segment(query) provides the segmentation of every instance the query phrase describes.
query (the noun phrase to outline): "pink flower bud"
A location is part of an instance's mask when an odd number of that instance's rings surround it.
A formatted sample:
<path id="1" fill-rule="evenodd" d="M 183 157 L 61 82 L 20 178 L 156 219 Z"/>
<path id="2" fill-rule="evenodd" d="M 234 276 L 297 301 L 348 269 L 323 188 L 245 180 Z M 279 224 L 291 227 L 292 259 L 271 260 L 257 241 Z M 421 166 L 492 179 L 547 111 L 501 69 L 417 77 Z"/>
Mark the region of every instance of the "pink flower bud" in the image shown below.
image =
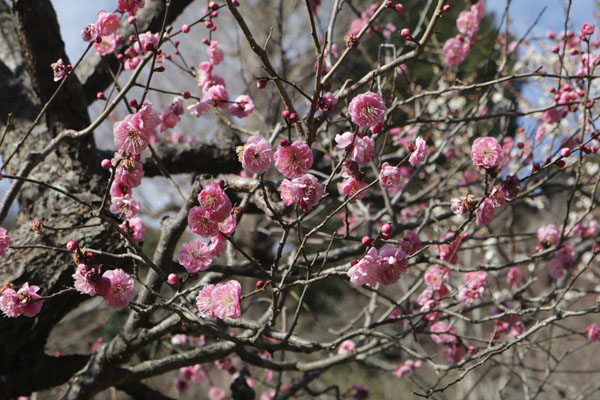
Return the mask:
<path id="1" fill-rule="evenodd" d="M 560 50 L 558 45 L 553 45 L 551 49 L 551 52 L 557 54 L 559 53 L 559 49 Z"/>
<path id="2" fill-rule="evenodd" d="M 298 121 L 298 115 L 295 113 L 291 113 L 289 116 L 290 123 L 294 123 Z"/>
<path id="3" fill-rule="evenodd" d="M 395 8 L 395 11 L 399 14 L 400 14 L 404 12 L 404 6 L 401 4 L 396 4 L 394 8 Z"/>
<path id="4" fill-rule="evenodd" d="M 265 285 L 265 281 L 263 280 L 258 280 L 256 283 L 256 289 L 258 290 L 264 287 Z"/>
<path id="5" fill-rule="evenodd" d="M 99 100 L 106 100 L 106 98 L 103 92 L 97 92 L 96 97 Z"/>
<path id="6" fill-rule="evenodd" d="M 168 275 L 167 281 L 170 285 L 174 285 L 178 282 L 179 278 L 178 277 L 175 273 L 172 273 Z"/>
<path id="7" fill-rule="evenodd" d="M 411 33 L 409 29 L 407 28 L 403 28 L 400 33 L 402 37 L 406 40 L 410 40 L 411 38 Z"/>
<path id="8" fill-rule="evenodd" d="M 78 242 L 74 240 L 69 240 L 66 245 L 67 250 L 71 252 L 75 251 L 78 247 Z"/>
<path id="9" fill-rule="evenodd" d="M 138 104 L 137 100 L 132 98 L 128 100 L 128 103 L 130 107 L 137 109 L 139 108 L 139 104 Z"/>
<path id="10" fill-rule="evenodd" d="M 101 166 L 102 168 L 107 170 L 111 168 L 111 161 L 108 159 L 103 159 L 101 162 Z"/>
<path id="11" fill-rule="evenodd" d="M 188 33 L 190 30 L 190 26 L 187 24 L 183 24 L 181 28 L 181 31 L 184 33 Z"/>
<path id="12" fill-rule="evenodd" d="M 216 2 L 214 1 L 210 1 L 208 5 L 208 8 L 214 10 L 218 9 L 218 6 Z"/>
<path id="13" fill-rule="evenodd" d="M 289 119 L 291 114 L 289 110 L 288 109 L 284 109 L 281 114 L 284 119 Z"/>
<path id="14" fill-rule="evenodd" d="M 564 157 L 569 157 L 571 153 L 571 150 L 569 148 L 565 147 L 560 150 L 560 154 Z"/>
<path id="15" fill-rule="evenodd" d="M 371 238 L 367 236 L 364 236 L 361 240 L 362 245 L 365 246 L 365 247 L 370 245 L 371 243 Z"/>
<path id="16" fill-rule="evenodd" d="M 555 164 L 558 168 L 563 168 L 566 164 L 564 160 L 560 159 L 556 161 Z"/>
<path id="17" fill-rule="evenodd" d="M 258 79 L 256 84 L 258 89 L 263 89 L 265 88 L 267 84 L 267 80 L 265 79 Z"/>
<path id="18" fill-rule="evenodd" d="M 136 18 L 133 16 L 129 16 L 127 19 L 128 23 L 132 25 L 136 23 Z"/>
<path id="19" fill-rule="evenodd" d="M 587 23 L 584 23 L 582 26 L 581 31 L 583 34 L 588 35 L 592 35 L 594 32 L 594 27 L 591 25 Z"/>

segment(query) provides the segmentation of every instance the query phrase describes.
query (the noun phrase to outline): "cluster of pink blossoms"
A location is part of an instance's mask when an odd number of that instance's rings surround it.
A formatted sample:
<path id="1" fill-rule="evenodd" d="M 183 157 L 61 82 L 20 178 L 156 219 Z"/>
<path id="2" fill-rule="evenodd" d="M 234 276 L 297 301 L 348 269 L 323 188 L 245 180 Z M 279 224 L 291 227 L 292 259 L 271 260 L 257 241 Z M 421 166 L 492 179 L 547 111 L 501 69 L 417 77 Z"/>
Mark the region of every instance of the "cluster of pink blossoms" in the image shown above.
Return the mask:
<path id="1" fill-rule="evenodd" d="M 226 90 L 224 79 L 220 76 L 212 73 L 213 67 L 221 63 L 224 57 L 223 53 L 217 41 L 208 42 L 207 53 L 209 60 L 200 63 L 197 76 L 198 84 L 202 89 L 202 95 L 199 101 L 195 104 L 188 107 L 192 115 L 199 117 L 213 107 L 224 109 L 229 108 L 230 114 L 238 118 L 245 118 L 253 112 L 254 108 L 254 103 L 250 96 L 246 95 L 240 95 L 232 102 L 229 101 L 229 95 Z"/>
<path id="2" fill-rule="evenodd" d="M 480 20 L 484 17 L 484 4 L 483 0 L 479 0 L 477 3 L 471 6 L 470 10 L 461 12 L 456 22 L 457 28 L 460 33 L 454 37 L 447 40 L 444 45 L 442 50 L 444 55 L 446 64 L 452 67 L 456 66 L 463 62 L 475 41 L 476 35 L 479 29 Z"/>
<path id="3" fill-rule="evenodd" d="M 114 177 L 110 190 L 112 203 L 110 209 L 112 213 L 121 215 L 124 219 L 129 220 L 139 212 L 139 203 L 132 196 L 132 188 L 139 186 L 144 175 L 144 171 L 140 162 L 140 155 L 147 147 L 151 137 L 156 136 L 156 130 L 161 121 L 159 115 L 153 111 L 152 104 L 146 102 L 136 113 L 126 116 L 124 120 L 115 123 L 113 127 L 114 142 L 118 149 L 113 160 L 103 160 L 102 166 L 107 169 L 116 165 Z M 132 222 L 129 226 L 136 226 Z"/>
<path id="4" fill-rule="evenodd" d="M 374 154 L 374 140 L 370 137 L 359 134 L 355 134 L 351 132 L 346 132 L 341 135 L 336 135 L 335 139 L 337 148 L 345 149 L 348 152 L 352 159 L 358 163 L 366 163 L 370 161 Z"/>
<path id="5" fill-rule="evenodd" d="M 552 259 L 548 265 L 550 276 L 555 279 L 558 279 L 564 275 L 566 271 L 567 271 L 573 267 L 575 259 L 575 250 L 569 241 L 564 241 L 559 249 L 555 251 Z M 559 245 L 561 235 L 561 230 L 553 224 L 548 224 L 537 229 L 538 246 L 536 248 L 538 251 Z"/>
<path id="6" fill-rule="evenodd" d="M 214 257 L 219 257 L 224 247 L 226 239 L 221 233 L 228 235 L 232 235 L 237 226 L 236 218 L 231 214 L 233 207 L 229 198 L 218 182 L 206 183 L 198 196 L 199 206 L 192 207 L 188 214 L 188 225 L 193 233 L 205 238 L 210 238 L 210 243 L 205 243 L 198 239 L 183 244 L 179 252 L 179 263 L 190 273 L 195 273 L 208 269 Z"/>
<path id="7" fill-rule="evenodd" d="M 28 282 L 25 282 L 17 292 L 12 288 L 12 284 L 8 284 L 4 288 L 0 289 L 0 310 L 8 317 L 17 317 L 21 315 L 32 317 L 38 314 L 41 309 L 43 301 L 38 299 L 42 298 L 37 293 L 40 287 L 33 285 L 30 286 Z"/>
<path id="8" fill-rule="evenodd" d="M 409 359 L 404 362 L 400 362 L 392 373 L 395 377 L 401 378 L 409 374 L 417 369 L 421 367 L 422 363 L 420 360 L 411 360 Z"/>
<path id="9" fill-rule="evenodd" d="M 123 39 L 121 35 L 115 35 L 120 23 L 120 19 L 116 14 L 107 12 L 103 10 L 98 12 L 95 23 L 92 23 L 82 29 L 81 33 L 82 39 L 86 42 L 93 42 L 93 50 L 101 56 L 111 54 L 115 50 L 117 43 Z"/>
<path id="10" fill-rule="evenodd" d="M 408 265 L 408 260 L 406 254 L 402 248 L 391 246 L 393 245 L 384 245 L 378 253 L 376 247 L 371 247 L 367 253 L 348 270 L 347 275 L 352 283 L 357 286 L 367 285 L 373 287 L 380 283 L 384 285 L 394 284 L 407 269 Z"/>
<path id="11" fill-rule="evenodd" d="M 483 297 L 483 295 L 488 286 L 487 281 L 487 272 L 483 271 L 473 271 L 475 272 L 470 272 L 465 275 L 465 286 L 459 291 L 458 298 L 461 302 L 465 303 L 467 306 L 471 306 L 475 301 Z"/>
<path id="12" fill-rule="evenodd" d="M 323 185 L 319 183 L 317 178 L 310 174 L 306 174 L 298 178 L 292 180 L 284 179 L 281 184 L 280 187 L 281 198 L 285 205 L 297 204 L 300 209 L 306 210 L 318 204 L 324 193 L 324 189 Z"/>
<path id="13" fill-rule="evenodd" d="M 201 317 L 212 318 L 229 318 L 236 319 L 241 316 L 241 311 L 239 299 L 241 291 L 241 286 L 238 281 L 232 280 L 225 283 L 220 283 L 215 285 L 211 284 L 207 285 L 200 290 L 196 298 L 196 303 Z"/>
<path id="14" fill-rule="evenodd" d="M 101 296 L 108 307 L 118 309 L 126 307 L 134 296 L 136 292 L 134 286 L 134 281 L 131 276 L 121 269 L 108 270 L 101 274 L 102 265 L 92 265 L 84 261 L 85 257 L 80 257 L 81 263 L 77 266 L 76 271 L 72 276 L 74 280 L 74 287 L 78 292 L 92 296 L 97 295 Z M 74 252 L 80 252 L 77 248 Z"/>

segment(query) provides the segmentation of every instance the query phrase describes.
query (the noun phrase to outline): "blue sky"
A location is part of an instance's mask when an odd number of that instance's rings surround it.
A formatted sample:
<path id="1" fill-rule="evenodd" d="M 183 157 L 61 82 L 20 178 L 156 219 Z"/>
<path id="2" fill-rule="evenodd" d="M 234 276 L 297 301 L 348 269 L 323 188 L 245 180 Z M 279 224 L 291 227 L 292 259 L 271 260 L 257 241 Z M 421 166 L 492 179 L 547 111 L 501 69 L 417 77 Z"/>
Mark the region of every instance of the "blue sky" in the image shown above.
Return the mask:
<path id="1" fill-rule="evenodd" d="M 95 21 L 95 15 L 100 10 L 113 11 L 116 5 L 116 0 L 97 0 L 93 1 L 75 0 L 52 0 L 57 13 L 69 57 L 74 62 L 86 47 L 80 36 L 81 28 L 91 22 Z M 533 22 L 542 9 L 546 6 L 546 10 L 534 32 L 535 35 L 544 34 L 548 29 L 559 30 L 563 29 L 564 19 L 567 4 L 567 0 L 515 0 L 511 2 L 510 13 L 513 28 L 519 33 L 524 33 Z M 591 17 L 597 11 L 594 5 L 594 0 L 572 0 L 571 14 L 575 29 L 579 28 L 583 22 L 590 22 Z M 486 10 L 495 11 L 499 17 L 503 14 L 506 4 L 506 0 L 486 0 Z M 405 1 L 405 5 L 417 4 L 420 0 Z"/>

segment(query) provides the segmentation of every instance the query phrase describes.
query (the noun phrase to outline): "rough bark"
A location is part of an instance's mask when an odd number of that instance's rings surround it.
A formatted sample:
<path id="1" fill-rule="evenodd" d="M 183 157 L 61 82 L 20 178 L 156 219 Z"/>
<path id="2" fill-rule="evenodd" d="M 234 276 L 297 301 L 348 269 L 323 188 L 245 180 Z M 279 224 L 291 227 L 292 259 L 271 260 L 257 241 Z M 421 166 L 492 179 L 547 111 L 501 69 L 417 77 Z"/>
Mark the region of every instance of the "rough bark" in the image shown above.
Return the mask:
<path id="1" fill-rule="evenodd" d="M 68 62 L 53 8 L 48 0 L 30 1 L 12 0 L 10 8 L 0 1 L 0 90 L 3 94 L 0 101 L 0 117 L 5 124 L 9 113 L 13 115 L 6 143 L 0 150 L 3 160 L 7 159 L 30 128 L 44 103 L 48 100 L 58 85 L 53 80 L 50 64 L 60 58 Z M 45 301 L 42 312 L 35 318 L 0 319 L 0 387 L 0 398 L 10 398 L 63 383 L 86 362 L 88 356 L 49 357 L 44 354 L 44 348 L 48 335 L 59 320 L 84 300 L 84 296 L 68 293 Z M 89 209 L 51 190 L 32 184 L 25 184 L 18 200 L 20 209 L 16 228 L 11 231 L 13 245 L 40 244 L 61 247 L 69 240 L 76 238 L 84 245 L 115 250 L 122 243 L 119 237 L 102 226 L 75 233 L 70 231 L 45 231 L 39 236 L 28 230 L 28 221 L 41 218 L 49 226 L 83 225 L 91 218 Z M 31 178 L 52 183 L 93 204 L 99 204 L 103 187 L 106 183 L 106 172 L 100 169 L 98 155 L 91 136 L 81 140 L 64 142 L 47 160 L 32 172 Z M 42 296 L 57 292 L 72 283 L 73 263 L 68 253 L 53 253 L 40 249 L 9 250 L 3 258 L 4 262 L 0 272 L 0 283 L 12 282 L 19 287 L 24 281 L 40 286 Z M 30 152 L 38 150 L 64 129 L 81 129 L 89 123 L 82 87 L 75 76 L 70 76 L 52 104 L 6 169 L 7 174 L 14 174 Z"/>

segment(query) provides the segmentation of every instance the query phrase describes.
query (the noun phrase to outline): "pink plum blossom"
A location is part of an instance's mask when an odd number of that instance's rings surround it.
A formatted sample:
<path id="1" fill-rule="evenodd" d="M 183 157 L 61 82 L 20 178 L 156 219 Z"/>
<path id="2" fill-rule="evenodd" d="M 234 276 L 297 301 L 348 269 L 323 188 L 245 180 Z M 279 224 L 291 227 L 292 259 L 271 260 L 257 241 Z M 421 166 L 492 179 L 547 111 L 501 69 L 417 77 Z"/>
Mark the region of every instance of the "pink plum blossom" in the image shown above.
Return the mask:
<path id="1" fill-rule="evenodd" d="M 365 163 L 370 161 L 374 154 L 374 140 L 371 138 L 366 136 L 364 137 L 359 137 L 355 138 L 353 147 L 352 152 L 352 156 L 355 161 L 359 163 Z"/>
<path id="2" fill-rule="evenodd" d="M 233 215 L 229 215 L 224 221 L 218 223 L 219 231 L 225 235 L 229 235 L 233 234 L 236 229 L 237 225 L 237 223 L 236 219 Z"/>
<path id="3" fill-rule="evenodd" d="M 209 389 L 208 394 L 208 399 L 211 400 L 224 400 L 226 395 L 225 390 L 219 387 L 215 386 L 214 386 Z"/>
<path id="4" fill-rule="evenodd" d="M 475 211 L 476 219 L 476 224 L 480 226 L 486 225 L 490 223 L 494 219 L 495 213 L 495 207 L 493 202 L 489 199 L 485 199 L 479 206 Z"/>
<path id="5" fill-rule="evenodd" d="M 241 95 L 236 98 L 234 103 L 229 106 L 229 112 L 234 116 L 238 118 L 244 118 L 251 114 L 254 109 L 254 105 L 253 101 L 251 97 L 247 95 Z"/>
<path id="6" fill-rule="evenodd" d="M 306 174 L 291 181 L 284 179 L 280 187 L 282 200 L 283 200 L 285 205 L 298 204 L 299 208 L 303 210 L 306 210 L 318 204 L 324 193 L 324 189 L 323 185 L 319 183 L 317 178 L 310 174 Z"/>
<path id="7" fill-rule="evenodd" d="M 443 52 L 446 64 L 451 67 L 455 67 L 462 63 L 468 54 L 470 50 L 470 44 L 466 42 L 461 39 L 461 35 L 457 35 L 457 37 L 450 38 L 445 42 L 442 50 Z"/>
<path id="8" fill-rule="evenodd" d="M 422 245 L 420 240 L 416 232 L 412 231 L 407 231 L 402 239 L 400 239 L 398 243 L 399 245 L 407 255 L 411 255 L 415 253 L 421 249 Z"/>
<path id="9" fill-rule="evenodd" d="M 352 132 L 347 131 L 340 135 L 341 134 L 336 134 L 335 138 L 334 139 L 336 143 L 336 147 L 338 148 L 345 149 L 352 145 L 354 140 L 355 134 Z"/>
<path id="10" fill-rule="evenodd" d="M 437 265 L 431 265 L 426 271 L 424 276 L 424 280 L 427 286 L 429 286 L 432 290 L 436 291 L 441 289 L 444 284 L 447 280 L 449 272 L 445 267 Z"/>
<path id="11" fill-rule="evenodd" d="M 198 294 L 196 298 L 196 304 L 199 311 L 199 315 L 203 317 L 210 318 L 215 318 L 215 315 L 212 309 L 212 304 L 211 295 L 215 287 L 216 286 L 212 284 L 208 284 L 201 289 Z"/>
<path id="12" fill-rule="evenodd" d="M 98 27 L 93 23 L 89 24 L 89 25 L 82 28 L 81 35 L 83 41 L 88 42 L 92 42 L 96 40 L 98 38 L 99 34 Z"/>
<path id="13" fill-rule="evenodd" d="M 384 285 L 389 285 L 395 283 L 400 277 L 407 270 L 408 262 L 406 255 L 402 249 L 389 245 L 385 245 L 380 249 L 379 254 L 381 261 L 380 283 Z"/>
<path id="14" fill-rule="evenodd" d="M 137 12 L 138 8 L 143 8 L 145 4 L 145 0 L 117 0 L 117 10 L 122 13 L 128 12 L 131 16 L 134 16 Z"/>
<path id="15" fill-rule="evenodd" d="M 56 62 L 51 64 L 51 69 L 52 67 L 54 77 L 54 81 L 56 82 L 60 80 L 67 75 L 68 71 L 68 67 L 60 57 Z"/>
<path id="16" fill-rule="evenodd" d="M 43 301 L 32 301 L 42 297 L 36 293 L 39 291 L 39 286 L 31 285 L 26 281 L 17 292 L 8 285 L 0 291 L 0 310 L 8 317 L 17 317 L 21 315 L 32 317 L 39 313 L 43 304 Z"/>
<path id="17" fill-rule="evenodd" d="M 355 196 L 352 201 L 362 200 L 366 194 L 366 190 L 360 191 L 368 185 L 361 181 L 354 178 L 350 178 L 338 183 L 338 189 L 341 194 L 349 198 Z M 361 191 L 358 195 L 355 194 Z"/>
<path id="18" fill-rule="evenodd" d="M 209 57 L 210 63 L 213 65 L 217 65 L 221 63 L 223 59 L 223 51 L 219 48 L 219 44 L 218 42 L 213 40 L 207 48 L 207 53 Z"/>
<path id="19" fill-rule="evenodd" d="M 93 49 L 98 55 L 103 56 L 113 53 L 117 45 L 117 41 L 115 36 L 116 35 L 112 34 L 107 36 L 102 36 L 100 42 L 94 42 Z"/>
<path id="20" fill-rule="evenodd" d="M 449 364 L 454 364 L 459 362 L 463 358 L 466 353 L 466 349 L 463 344 L 458 343 L 449 344 L 445 345 L 442 351 L 442 357 L 445 362 Z"/>
<path id="21" fill-rule="evenodd" d="M 102 296 L 106 305 L 112 308 L 120 309 L 127 306 L 136 293 L 134 286 L 134 282 L 133 278 L 121 269 L 115 269 L 104 272 L 103 277 L 108 279 L 110 282 L 110 287 L 106 294 L 102 294 Z"/>
<path id="22" fill-rule="evenodd" d="M 96 20 L 96 25 L 98 28 L 100 36 L 107 36 L 112 34 L 118 29 L 120 21 L 119 17 L 115 14 L 107 12 L 103 10 L 97 13 Z"/>
<path id="23" fill-rule="evenodd" d="M 101 266 L 97 265 L 93 266 L 89 266 L 85 264 L 79 264 L 76 269 L 76 272 L 72 276 L 74 280 L 74 287 L 78 292 L 92 296 L 96 295 L 96 285 L 101 278 L 100 272 Z"/>
<path id="24" fill-rule="evenodd" d="M 338 350 L 338 355 L 342 355 L 346 354 L 355 348 L 355 344 L 352 340 L 348 339 L 349 340 L 345 340 L 339 345 Z"/>
<path id="25" fill-rule="evenodd" d="M 439 344 L 445 343 L 443 344 L 455 343 L 458 341 L 456 335 L 456 329 L 449 326 L 440 320 L 432 325 L 429 329 L 431 333 L 431 339 L 435 342 Z"/>
<path id="26" fill-rule="evenodd" d="M 507 275 L 507 283 L 510 285 L 514 286 L 520 284 L 522 280 L 523 276 L 523 274 L 520 268 L 516 267 L 511 267 L 508 272 Z"/>
<path id="27" fill-rule="evenodd" d="M 384 162 L 381 167 L 379 178 L 381 185 L 387 188 L 394 189 L 398 189 L 402 184 L 402 179 L 403 177 L 399 168 L 390 165 L 386 162 Z"/>
<path id="28" fill-rule="evenodd" d="M 553 224 L 549 224 L 538 228 L 537 233 L 537 237 L 539 242 L 542 246 L 548 248 L 557 245 L 560 239 L 561 231 Z"/>
<path id="29" fill-rule="evenodd" d="M 434 246 L 435 253 L 444 261 L 450 262 L 452 264 L 456 264 L 458 260 L 458 250 L 460 247 L 463 237 L 462 235 L 456 235 L 452 232 L 448 232 L 447 234 L 442 237 L 442 240 L 453 239 L 451 243 L 445 243 Z"/>
<path id="30" fill-rule="evenodd" d="M 212 100 L 212 105 L 219 108 L 224 109 L 228 107 L 229 96 L 224 86 L 224 85 L 219 84 L 212 85 L 206 89 L 203 95 L 203 100 L 206 94 L 206 98 Z"/>
<path id="31" fill-rule="evenodd" d="M 224 249 L 225 249 L 225 245 L 227 241 L 227 240 L 223 235 L 219 234 L 219 235 L 211 237 L 210 241 L 209 250 L 210 254 L 214 257 L 219 257 Z"/>
<path id="32" fill-rule="evenodd" d="M 299 178 L 301 176 L 306 174 L 313 163 L 313 155 L 312 151 L 308 145 L 300 141 L 295 141 L 294 143 L 285 145 L 280 143 L 274 155 L 276 169 L 289 179 Z"/>
<path id="33" fill-rule="evenodd" d="M 356 96 L 352 99 L 348 107 L 348 113 L 350 114 L 352 122 L 361 127 L 372 127 L 381 121 L 386 111 L 386 107 L 381 97 L 376 93 L 368 91 L 368 92 L 363 93 Z"/>
<path id="34" fill-rule="evenodd" d="M 223 319 L 224 318 L 238 319 L 241 315 L 241 311 L 239 301 L 239 296 L 241 292 L 241 286 L 239 282 L 235 280 L 231 280 L 224 284 L 217 284 L 211 292 L 211 310 L 215 317 Z"/>
<path id="35" fill-rule="evenodd" d="M 120 197 L 112 197 L 112 203 L 110 209 L 111 213 L 121 215 L 122 218 L 126 219 L 130 219 L 139 212 L 139 202 L 131 197 L 130 195 L 125 195 Z"/>
<path id="36" fill-rule="evenodd" d="M 205 216 L 212 221 L 217 222 L 223 222 L 230 214 L 232 210 L 232 204 L 228 196 L 217 182 L 205 184 L 202 191 L 198 194 L 198 200 L 202 209 L 206 212 Z"/>
<path id="37" fill-rule="evenodd" d="M 373 246 L 364 257 L 348 270 L 347 274 L 350 279 L 350 282 L 356 286 L 360 286 L 367 285 L 373 287 L 381 280 L 382 261 L 381 257 L 377 254 L 377 251 Z"/>
<path id="38" fill-rule="evenodd" d="M 426 141 L 420 137 L 417 136 L 415 149 L 409 157 L 409 161 L 412 166 L 415 167 L 421 164 L 425 159 L 427 154 L 427 150 Z"/>
<path id="39" fill-rule="evenodd" d="M 267 171 L 273 161 L 274 156 L 270 142 L 258 136 L 251 136 L 243 147 L 239 147 L 237 150 L 239 159 L 242 164 L 243 169 L 247 172 L 253 174 L 261 174 Z"/>
<path id="40" fill-rule="evenodd" d="M 597 341 L 600 336 L 600 327 L 597 323 L 593 323 L 593 324 L 587 327 L 586 330 L 588 333 L 588 340 L 591 342 Z"/>
<path id="41" fill-rule="evenodd" d="M 488 169 L 496 167 L 500 164 L 502 154 L 500 145 L 496 139 L 492 137 L 479 137 L 473 143 L 471 153 L 471 159 L 476 166 Z"/>
<path id="42" fill-rule="evenodd" d="M 139 120 L 136 116 L 136 114 L 130 114 L 122 121 L 116 122 L 113 127 L 114 142 L 118 149 L 129 154 L 134 155 L 139 154 L 148 147 L 149 139 L 149 131 L 142 129 L 139 125 Z"/>
<path id="43" fill-rule="evenodd" d="M 11 243 L 11 239 L 6 229 L 2 227 L 0 227 L 0 256 L 4 255 L 8 249 Z"/>
<path id="44" fill-rule="evenodd" d="M 201 236 L 206 238 L 216 236 L 219 232 L 218 227 L 218 223 L 209 218 L 208 213 L 200 207 L 195 206 L 191 208 L 188 214 L 188 224 L 193 233 Z"/>
<path id="45" fill-rule="evenodd" d="M 143 167 L 141 163 L 132 158 L 127 158 L 117 165 L 115 172 L 115 180 L 119 180 L 125 185 L 131 188 L 139 186 L 144 175 Z"/>
<path id="46" fill-rule="evenodd" d="M 467 37 L 469 41 L 473 41 L 479 29 L 479 21 L 478 16 L 474 13 L 470 11 L 462 11 L 459 15 L 456 22 L 457 27 L 459 32 Z"/>
<path id="47" fill-rule="evenodd" d="M 412 360 L 408 359 L 404 363 L 400 362 L 392 373 L 396 377 L 401 378 L 421 367 L 422 363 L 420 360 Z"/>
<path id="48" fill-rule="evenodd" d="M 193 105 L 191 105 L 187 107 L 188 111 L 190 111 L 190 114 L 198 118 L 202 116 L 205 112 L 211 109 L 213 103 L 212 100 L 206 99 L 203 97 L 200 101 Z"/>
<path id="49" fill-rule="evenodd" d="M 211 81 L 211 76 L 213 65 L 212 63 L 206 61 L 200 63 L 197 70 L 197 74 L 196 78 L 200 87 L 204 87 L 205 85 Z"/>
<path id="50" fill-rule="evenodd" d="M 179 263 L 190 273 L 194 273 L 205 270 L 209 267 L 212 262 L 213 256 L 208 245 L 200 240 L 196 239 L 183 244 L 179 252 Z"/>

